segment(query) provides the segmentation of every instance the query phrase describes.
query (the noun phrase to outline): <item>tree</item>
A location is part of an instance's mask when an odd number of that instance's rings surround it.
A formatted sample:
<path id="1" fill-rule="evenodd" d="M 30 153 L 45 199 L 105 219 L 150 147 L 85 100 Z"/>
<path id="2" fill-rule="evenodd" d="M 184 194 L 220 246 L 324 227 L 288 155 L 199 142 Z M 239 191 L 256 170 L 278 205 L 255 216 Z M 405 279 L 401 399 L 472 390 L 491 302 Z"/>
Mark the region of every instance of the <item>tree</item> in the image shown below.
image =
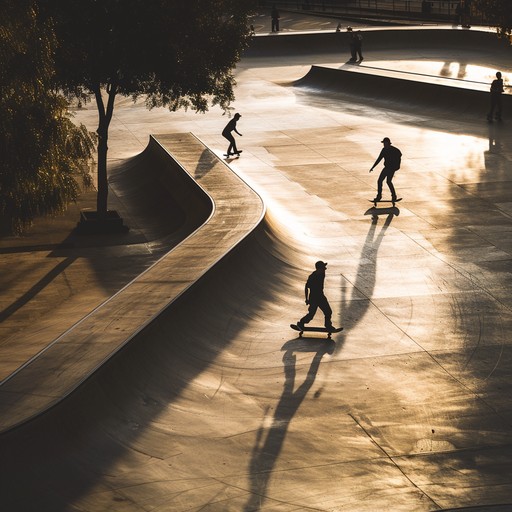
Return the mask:
<path id="1" fill-rule="evenodd" d="M 69 118 L 67 100 L 55 90 L 53 81 L 54 73 L 53 53 L 56 45 L 51 26 L 39 21 L 34 0 L 1 0 L 2 18 L 0 22 L 0 155 L 0 215 L 2 232 L 18 234 L 31 223 L 35 216 L 54 213 L 63 209 L 71 201 L 76 199 L 79 189 L 75 176 L 83 171 L 94 150 L 94 140 L 84 126 L 76 127 Z"/>
<path id="2" fill-rule="evenodd" d="M 473 0 L 476 7 L 484 16 L 486 22 L 491 26 L 497 27 L 498 34 L 511 40 L 512 34 L 512 4 L 511 0 Z"/>
<path id="3" fill-rule="evenodd" d="M 84 94 L 93 94 L 98 110 L 98 186 L 97 207 L 98 215 L 106 216 L 108 191 L 107 169 L 108 132 L 114 109 L 116 95 L 131 96 L 134 100 L 144 95 L 147 107 L 165 106 L 172 110 L 191 107 L 200 112 L 206 111 L 210 103 L 227 110 L 233 98 L 234 81 L 232 70 L 249 41 L 248 18 L 253 0 L 65 0 L 39 0 L 49 19 L 54 20 L 59 46 L 56 59 L 60 84 L 68 93 L 79 97 Z"/>

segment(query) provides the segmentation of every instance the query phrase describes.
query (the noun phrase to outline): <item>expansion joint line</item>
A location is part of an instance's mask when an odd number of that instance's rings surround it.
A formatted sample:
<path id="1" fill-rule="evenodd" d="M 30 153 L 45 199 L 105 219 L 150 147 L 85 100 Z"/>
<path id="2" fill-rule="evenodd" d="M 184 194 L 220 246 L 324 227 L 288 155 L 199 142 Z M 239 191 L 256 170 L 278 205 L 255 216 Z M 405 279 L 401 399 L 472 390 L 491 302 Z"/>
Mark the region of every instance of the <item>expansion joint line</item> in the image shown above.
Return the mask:
<path id="1" fill-rule="evenodd" d="M 411 479 L 397 463 L 394 459 L 372 436 L 368 431 L 353 415 L 349 413 L 349 415 L 370 440 L 384 455 L 397 469 L 412 486 L 420 492 L 433 503 L 436 507 L 441 508 L 439 504 L 420 487 Z"/>

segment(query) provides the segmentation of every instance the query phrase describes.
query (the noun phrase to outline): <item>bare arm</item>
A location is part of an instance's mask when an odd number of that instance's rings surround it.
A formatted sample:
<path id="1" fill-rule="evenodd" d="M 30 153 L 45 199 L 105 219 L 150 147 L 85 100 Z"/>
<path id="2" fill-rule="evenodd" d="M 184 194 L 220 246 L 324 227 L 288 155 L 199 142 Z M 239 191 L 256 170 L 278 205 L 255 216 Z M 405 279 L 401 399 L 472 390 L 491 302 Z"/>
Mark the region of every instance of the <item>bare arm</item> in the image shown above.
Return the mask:
<path id="1" fill-rule="evenodd" d="M 372 172 L 373 170 L 383 158 L 384 157 L 383 152 L 382 150 L 377 159 L 371 168 L 369 172 Z"/>

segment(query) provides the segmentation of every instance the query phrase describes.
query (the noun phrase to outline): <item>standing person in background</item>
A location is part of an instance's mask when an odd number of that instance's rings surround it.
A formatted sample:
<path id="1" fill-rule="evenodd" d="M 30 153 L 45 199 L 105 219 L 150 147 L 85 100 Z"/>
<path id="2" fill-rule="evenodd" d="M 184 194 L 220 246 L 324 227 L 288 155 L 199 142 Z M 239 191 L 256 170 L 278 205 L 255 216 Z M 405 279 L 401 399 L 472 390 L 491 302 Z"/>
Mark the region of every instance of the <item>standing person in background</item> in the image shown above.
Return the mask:
<path id="1" fill-rule="evenodd" d="M 272 27 L 271 31 L 274 32 L 279 32 L 279 25 L 280 15 L 278 10 L 275 5 L 272 6 L 271 15 L 271 27 Z"/>
<path id="2" fill-rule="evenodd" d="M 347 31 L 349 35 L 349 47 L 351 56 L 349 60 L 349 62 L 356 62 L 357 58 L 356 50 L 357 48 L 356 36 L 351 26 L 347 27 Z"/>
<path id="3" fill-rule="evenodd" d="M 502 117 L 502 93 L 504 92 L 502 74 L 498 71 L 496 74 L 496 79 L 492 83 L 490 89 L 490 101 L 491 103 L 490 110 L 487 116 L 488 121 L 492 123 L 494 112 L 496 120 L 501 121 Z"/>
<path id="4" fill-rule="evenodd" d="M 363 37 L 362 33 L 359 29 L 355 35 L 355 53 L 359 58 L 358 63 L 359 61 L 359 63 L 363 61 L 362 49 L 363 41 Z"/>

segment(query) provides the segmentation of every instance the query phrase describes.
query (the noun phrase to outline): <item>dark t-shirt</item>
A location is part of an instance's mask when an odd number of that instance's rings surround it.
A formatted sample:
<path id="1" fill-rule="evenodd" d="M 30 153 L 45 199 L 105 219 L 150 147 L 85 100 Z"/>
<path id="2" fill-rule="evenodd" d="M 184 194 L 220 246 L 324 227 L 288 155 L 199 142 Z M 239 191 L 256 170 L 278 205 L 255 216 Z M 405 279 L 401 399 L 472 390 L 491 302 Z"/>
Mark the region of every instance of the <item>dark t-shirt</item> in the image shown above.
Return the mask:
<path id="1" fill-rule="evenodd" d="M 237 119 L 231 119 L 225 127 L 222 133 L 225 134 L 229 134 L 234 130 L 236 130 L 236 127 Z"/>
<path id="2" fill-rule="evenodd" d="M 401 163 L 401 158 L 402 154 L 400 150 L 394 146 L 390 146 L 382 149 L 377 161 L 378 163 L 384 157 L 384 165 L 387 169 L 394 170 L 399 170 Z"/>
<path id="3" fill-rule="evenodd" d="M 491 88 L 490 87 L 491 94 L 501 94 L 503 91 L 503 79 L 496 79 L 492 81 Z"/>
<path id="4" fill-rule="evenodd" d="M 309 296 L 309 300 L 314 302 L 316 300 L 324 296 L 323 290 L 324 286 L 325 274 L 326 273 L 315 270 L 308 278 L 306 285 L 310 291 Z"/>

